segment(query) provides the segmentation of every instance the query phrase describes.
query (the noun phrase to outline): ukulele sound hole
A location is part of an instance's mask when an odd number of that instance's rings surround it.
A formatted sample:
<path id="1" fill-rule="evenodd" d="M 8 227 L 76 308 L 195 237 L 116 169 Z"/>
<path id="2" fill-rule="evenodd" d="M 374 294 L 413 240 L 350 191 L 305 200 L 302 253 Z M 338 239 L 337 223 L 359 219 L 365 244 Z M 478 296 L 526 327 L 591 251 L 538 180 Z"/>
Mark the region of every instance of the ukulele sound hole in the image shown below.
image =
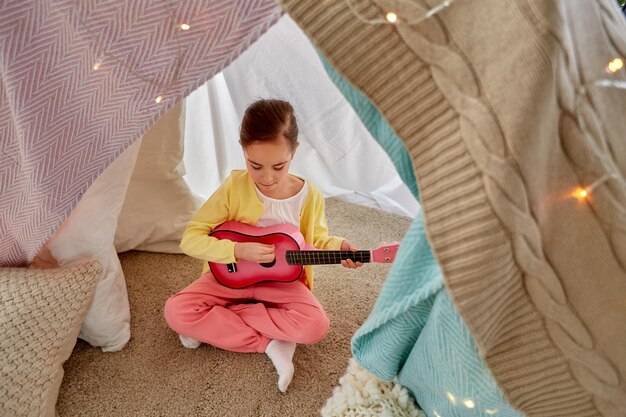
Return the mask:
<path id="1" fill-rule="evenodd" d="M 276 264 L 276 260 L 275 258 L 272 262 L 266 263 L 260 263 L 261 266 L 268 268 L 272 267 Z"/>

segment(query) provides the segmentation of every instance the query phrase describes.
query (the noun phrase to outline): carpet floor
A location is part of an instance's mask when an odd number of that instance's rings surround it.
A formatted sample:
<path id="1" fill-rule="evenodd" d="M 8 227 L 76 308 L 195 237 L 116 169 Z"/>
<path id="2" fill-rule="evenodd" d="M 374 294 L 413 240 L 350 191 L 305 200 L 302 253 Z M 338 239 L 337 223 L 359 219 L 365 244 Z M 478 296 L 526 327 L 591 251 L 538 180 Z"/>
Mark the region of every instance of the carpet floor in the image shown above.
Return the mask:
<path id="1" fill-rule="evenodd" d="M 176 335 L 167 326 L 163 317 L 163 306 L 167 298 L 197 278 L 201 271 L 201 262 L 184 255 L 139 252 L 131 251 L 119 255 L 126 278 L 131 310 L 131 340 L 121 352 L 105 353 L 79 340 L 65 366 L 65 373 L 57 405 L 60 417 L 81 416 L 269 416 L 317 416 L 346 371 L 351 357 L 350 339 L 369 314 L 391 266 L 383 264 L 368 264 L 354 271 L 335 265 L 316 266 L 315 294 L 324 307 L 331 321 L 331 327 L 325 339 L 316 345 L 299 345 L 294 356 L 295 376 L 287 392 L 283 394 L 277 388 L 277 374 L 267 355 L 233 353 L 205 345 L 193 350 L 183 348 Z M 331 198 L 327 200 L 327 221 L 332 234 L 345 237 L 361 249 L 373 249 L 383 244 L 401 240 L 411 221 L 409 218 Z"/>

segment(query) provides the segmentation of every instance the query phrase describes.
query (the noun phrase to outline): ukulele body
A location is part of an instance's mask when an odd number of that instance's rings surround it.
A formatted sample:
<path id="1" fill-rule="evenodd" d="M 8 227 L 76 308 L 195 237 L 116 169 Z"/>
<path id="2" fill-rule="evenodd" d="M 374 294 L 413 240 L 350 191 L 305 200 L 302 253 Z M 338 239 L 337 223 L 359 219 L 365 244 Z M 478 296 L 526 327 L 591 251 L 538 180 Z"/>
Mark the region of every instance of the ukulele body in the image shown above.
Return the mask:
<path id="1" fill-rule="evenodd" d="M 289 265 L 286 260 L 286 251 L 298 251 L 307 247 L 304 238 L 298 229 L 292 225 L 284 224 L 267 227 L 258 227 L 235 221 L 230 221 L 222 224 L 213 230 L 210 235 L 219 239 L 226 239 L 236 242 L 254 242 L 275 246 L 275 258 L 272 263 L 262 264 L 250 261 L 242 260 L 236 263 L 227 264 L 208 262 L 211 271 L 215 277 L 221 284 L 231 288 L 240 289 L 263 281 L 291 282 L 300 278 L 304 272 L 304 265 Z"/>

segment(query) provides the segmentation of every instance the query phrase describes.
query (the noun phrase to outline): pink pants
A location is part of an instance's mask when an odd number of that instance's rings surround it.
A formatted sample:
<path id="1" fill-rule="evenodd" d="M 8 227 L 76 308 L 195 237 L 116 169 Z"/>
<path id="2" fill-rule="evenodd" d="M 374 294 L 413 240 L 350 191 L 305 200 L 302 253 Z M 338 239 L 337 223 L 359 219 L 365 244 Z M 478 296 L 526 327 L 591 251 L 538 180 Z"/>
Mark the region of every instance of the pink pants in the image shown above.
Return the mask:
<path id="1" fill-rule="evenodd" d="M 164 315 L 169 326 L 178 334 L 201 341 L 226 350 L 241 352 L 263 352 L 271 339 L 295 342 L 299 344 L 313 344 L 323 339 L 329 327 L 329 320 L 323 308 L 308 288 L 300 280 L 289 283 L 261 283 L 242 289 L 232 289 L 224 286 L 217 282 L 211 272 L 207 272 L 183 290 L 169 298 L 166 303 Z"/>

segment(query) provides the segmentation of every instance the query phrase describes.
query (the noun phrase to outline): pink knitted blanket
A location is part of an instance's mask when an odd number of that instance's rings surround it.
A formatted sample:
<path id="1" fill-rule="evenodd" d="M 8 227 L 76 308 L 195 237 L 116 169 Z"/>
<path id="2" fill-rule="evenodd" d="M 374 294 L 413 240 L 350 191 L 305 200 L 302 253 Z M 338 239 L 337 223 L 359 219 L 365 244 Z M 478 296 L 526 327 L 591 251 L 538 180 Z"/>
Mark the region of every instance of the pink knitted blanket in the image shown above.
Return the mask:
<path id="1" fill-rule="evenodd" d="M 169 108 L 224 68 L 279 19 L 283 11 L 271 0 L 120 0 L 116 1 L 86 0 L 8 0 L 0 4 L 0 266 L 18 266 L 28 264 L 45 242 L 68 216 L 87 188 L 118 155 L 144 133 Z"/>

